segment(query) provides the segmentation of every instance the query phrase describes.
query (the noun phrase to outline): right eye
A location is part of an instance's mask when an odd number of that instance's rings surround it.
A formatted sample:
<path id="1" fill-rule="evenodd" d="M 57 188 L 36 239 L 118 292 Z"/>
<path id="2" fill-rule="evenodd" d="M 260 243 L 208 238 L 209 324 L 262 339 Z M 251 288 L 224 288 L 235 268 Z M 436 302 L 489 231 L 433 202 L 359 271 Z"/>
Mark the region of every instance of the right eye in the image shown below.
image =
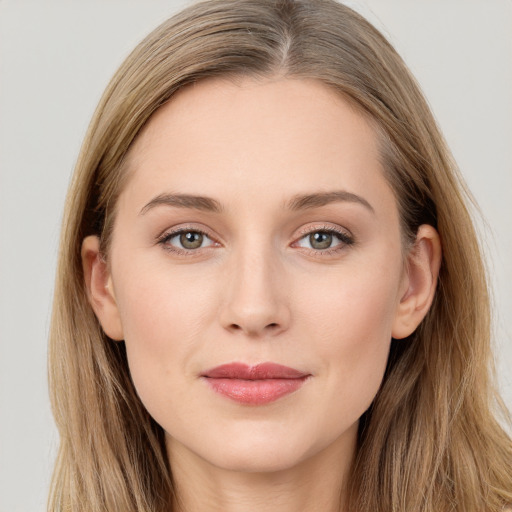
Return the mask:
<path id="1" fill-rule="evenodd" d="M 174 231 L 165 234 L 160 238 L 159 243 L 171 250 L 175 250 L 179 252 L 186 251 L 192 251 L 214 245 L 216 243 L 205 233 L 199 230 L 183 229 Z"/>

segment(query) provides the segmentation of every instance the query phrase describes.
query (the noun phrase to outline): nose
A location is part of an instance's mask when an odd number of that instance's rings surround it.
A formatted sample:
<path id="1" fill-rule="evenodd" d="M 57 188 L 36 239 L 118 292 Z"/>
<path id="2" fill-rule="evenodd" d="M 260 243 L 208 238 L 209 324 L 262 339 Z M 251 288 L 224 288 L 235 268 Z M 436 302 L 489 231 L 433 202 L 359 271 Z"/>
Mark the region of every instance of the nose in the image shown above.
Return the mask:
<path id="1" fill-rule="evenodd" d="M 229 268 L 224 290 L 224 301 L 221 307 L 220 320 L 223 327 L 233 333 L 242 333 L 252 338 L 271 336 L 275 336 L 288 329 L 291 318 L 291 314 L 288 301 L 288 293 L 284 272 L 279 263 L 279 259 L 269 248 L 265 250 L 253 251 L 247 250 L 240 254 L 234 256 L 229 263 Z"/>

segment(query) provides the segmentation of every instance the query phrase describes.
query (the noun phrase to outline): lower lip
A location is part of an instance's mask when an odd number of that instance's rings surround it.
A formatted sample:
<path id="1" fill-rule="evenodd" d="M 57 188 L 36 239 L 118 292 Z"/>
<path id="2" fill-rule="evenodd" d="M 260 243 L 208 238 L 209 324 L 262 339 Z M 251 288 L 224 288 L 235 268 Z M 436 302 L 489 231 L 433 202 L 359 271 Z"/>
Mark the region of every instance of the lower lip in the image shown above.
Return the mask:
<path id="1" fill-rule="evenodd" d="M 307 378 L 306 376 L 300 378 L 286 379 L 276 379 L 248 380 L 229 378 L 205 378 L 210 387 L 216 392 L 230 399 L 243 404 L 258 405 L 262 405 L 273 402 L 285 396 L 298 390 L 303 384 Z"/>

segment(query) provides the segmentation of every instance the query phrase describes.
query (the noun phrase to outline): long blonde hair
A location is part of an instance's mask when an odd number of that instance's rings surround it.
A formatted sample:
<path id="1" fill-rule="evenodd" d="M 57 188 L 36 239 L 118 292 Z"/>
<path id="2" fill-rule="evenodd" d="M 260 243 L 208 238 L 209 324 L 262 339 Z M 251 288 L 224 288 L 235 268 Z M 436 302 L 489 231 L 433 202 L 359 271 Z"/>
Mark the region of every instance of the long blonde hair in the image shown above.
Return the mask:
<path id="1" fill-rule="evenodd" d="M 182 86 L 214 76 L 281 76 L 316 79 L 339 92 L 371 120 L 380 142 L 383 167 L 396 196 L 405 241 L 413 239 L 419 224 L 428 223 L 438 228 L 443 244 L 443 260 L 434 304 L 417 331 L 406 340 L 393 341 L 385 378 L 372 406 L 360 420 L 358 452 L 350 480 L 350 510 L 381 512 L 497 512 L 512 501 L 512 445 L 495 416 L 501 402 L 493 386 L 491 367 L 489 296 L 482 256 L 467 205 L 470 198 L 419 87 L 396 52 L 375 28 L 351 9 L 332 0 L 208 0 L 189 7 L 157 28 L 132 52 L 112 79 L 95 113 L 81 151 L 67 199 L 60 248 L 49 348 L 49 374 L 53 411 L 60 434 L 60 447 L 50 494 L 49 511 L 155 512 L 171 510 L 173 490 L 172 474 L 166 458 L 163 431 L 143 408 L 130 378 L 123 343 L 112 342 L 103 332 L 87 300 L 80 254 L 82 240 L 93 233 L 99 236 L 106 255 L 115 215 L 115 206 L 125 180 L 123 163 L 135 138 L 154 112 Z"/>

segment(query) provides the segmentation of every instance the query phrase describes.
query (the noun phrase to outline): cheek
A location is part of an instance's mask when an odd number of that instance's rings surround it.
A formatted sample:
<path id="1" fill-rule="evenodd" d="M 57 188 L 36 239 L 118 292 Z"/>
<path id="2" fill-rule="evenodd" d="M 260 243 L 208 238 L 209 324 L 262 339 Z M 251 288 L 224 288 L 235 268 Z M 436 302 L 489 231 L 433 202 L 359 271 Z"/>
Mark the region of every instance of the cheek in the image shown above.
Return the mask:
<path id="1" fill-rule="evenodd" d="M 334 273 L 323 280 L 325 286 L 320 286 L 314 275 L 310 281 L 306 281 L 296 295 L 303 298 L 299 306 L 301 311 L 297 316 L 310 319 L 310 328 L 316 330 L 322 350 L 344 350 L 344 347 L 354 347 L 354 355 L 367 344 L 378 343 L 381 339 L 390 337 L 393 322 L 396 310 L 400 275 L 399 269 L 376 269 L 370 273 L 366 268 L 359 269 L 351 267 L 338 274 Z M 332 343 L 337 338 L 340 343 Z"/>
<path id="2" fill-rule="evenodd" d="M 331 279 L 329 286 L 309 297 L 302 305 L 303 317 L 308 319 L 304 329 L 308 334 L 307 338 L 315 340 L 314 350 L 317 357 L 326 367 L 319 368 L 328 377 L 326 400 L 338 405 L 338 412 L 348 418 L 357 419 L 370 405 L 381 384 L 387 362 L 391 340 L 391 333 L 397 304 L 398 282 L 400 274 L 399 269 L 387 269 L 386 271 L 358 272 L 356 268 L 337 279 Z"/>
<path id="3" fill-rule="evenodd" d="M 155 408 L 158 393 L 164 395 L 172 389 L 176 389 L 178 376 L 186 369 L 190 368 L 189 362 L 197 351 L 204 331 L 206 319 L 211 317 L 214 301 L 210 288 L 185 271 L 171 273 L 168 268 L 160 268 L 154 265 L 138 265 L 132 260 L 130 269 L 126 269 L 120 285 L 116 292 L 123 328 L 130 372 L 136 388 L 148 411 Z"/>
<path id="4" fill-rule="evenodd" d="M 201 318 L 205 317 L 213 306 L 212 288 L 207 280 L 201 278 L 197 270 L 186 266 L 175 268 L 150 258 L 133 258 L 128 265 L 118 265 L 120 275 L 124 276 L 120 279 L 119 293 L 116 285 L 116 296 L 126 337 L 144 340 L 144 349 L 157 351 L 165 348 L 172 339 L 178 338 L 186 346 L 194 339 L 201 328 Z"/>

